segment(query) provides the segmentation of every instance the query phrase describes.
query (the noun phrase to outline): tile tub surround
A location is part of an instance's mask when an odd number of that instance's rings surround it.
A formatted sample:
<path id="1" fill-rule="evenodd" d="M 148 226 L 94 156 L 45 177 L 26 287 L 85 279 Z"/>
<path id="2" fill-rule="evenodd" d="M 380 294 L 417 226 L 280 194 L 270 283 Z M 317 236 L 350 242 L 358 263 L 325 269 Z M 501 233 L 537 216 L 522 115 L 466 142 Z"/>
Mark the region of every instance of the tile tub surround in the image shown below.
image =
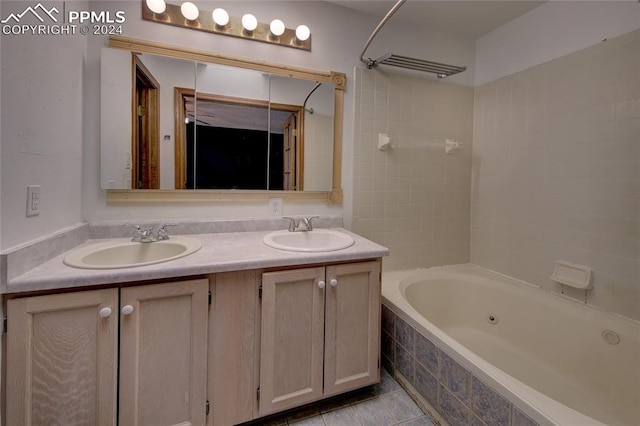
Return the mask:
<path id="1" fill-rule="evenodd" d="M 451 425 L 473 425 L 533 426 L 538 424 L 490 387 L 459 364 L 387 307 L 382 305 L 382 350 L 383 364 L 388 370 L 399 373 L 417 392 L 424 401 Z"/>
<path id="2" fill-rule="evenodd" d="M 473 88 L 446 82 L 389 73 L 376 69 L 368 70 L 363 67 L 355 70 L 354 89 L 355 93 L 354 130 L 354 167 L 353 228 L 355 232 L 390 248 L 392 254 L 384 260 L 384 270 L 402 270 L 448 264 L 468 263 L 470 255 L 471 172 L 473 141 Z M 384 152 L 377 149 L 379 132 L 389 134 L 395 148 Z M 463 149 L 450 155 L 445 154 L 445 141 L 449 137 L 465 144 Z"/>
<path id="3" fill-rule="evenodd" d="M 640 29 L 475 88 L 475 101 L 471 236 L 471 263 L 484 267 L 624 316 L 640 320 L 640 75 Z M 549 279 L 556 260 L 565 260 L 594 268 L 593 289 L 588 291 L 563 286 Z"/>
<path id="4" fill-rule="evenodd" d="M 255 231 L 256 224 L 243 220 L 212 224 L 214 232 L 191 235 L 201 241 L 202 248 L 191 255 L 168 262 L 145 266 L 117 269 L 92 270 L 71 268 L 62 263 L 65 251 L 42 264 L 8 281 L 0 293 L 17 293 L 44 290 L 68 289 L 76 287 L 159 279 L 164 279 L 232 271 L 296 265 L 304 265 L 377 258 L 388 255 L 388 249 L 341 228 L 332 228 L 351 235 L 356 243 L 347 249 L 327 252 L 305 253 L 279 250 L 268 247 L 262 243 L 263 237 L 274 229 L 285 229 L 289 222 L 281 218 L 276 221 L 265 220 L 264 224 L 272 226 L 266 230 Z M 187 225 L 174 231 L 174 235 L 187 234 L 189 230 L 200 232 L 205 224 L 199 223 L 190 229 Z M 336 219 L 325 219 L 319 223 L 332 225 Z M 90 239 L 82 244 L 89 245 L 99 241 Z M 116 232 L 122 232 L 122 224 L 115 226 Z"/>

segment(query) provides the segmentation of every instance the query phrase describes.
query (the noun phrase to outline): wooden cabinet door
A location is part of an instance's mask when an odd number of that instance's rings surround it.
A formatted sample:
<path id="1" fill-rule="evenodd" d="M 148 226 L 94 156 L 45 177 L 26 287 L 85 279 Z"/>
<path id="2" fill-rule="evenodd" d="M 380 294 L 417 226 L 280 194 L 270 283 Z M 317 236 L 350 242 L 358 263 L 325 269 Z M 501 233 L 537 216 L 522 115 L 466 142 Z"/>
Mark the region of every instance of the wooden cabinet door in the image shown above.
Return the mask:
<path id="1" fill-rule="evenodd" d="M 379 381 L 380 287 L 380 262 L 368 262 L 330 266 L 326 270 L 325 356 L 324 375 L 324 396 L 329 396 L 372 384 Z"/>
<path id="2" fill-rule="evenodd" d="M 257 380 L 255 372 L 257 352 L 256 329 L 257 328 L 259 271 L 247 271 L 221 273 L 214 275 L 211 280 L 210 289 L 212 296 L 212 303 L 209 308 L 208 398 L 212 405 L 212 411 L 208 417 L 208 425 L 229 426 L 252 420 L 256 400 Z"/>
<path id="3" fill-rule="evenodd" d="M 322 395 L 323 375 L 324 307 L 324 267 L 310 268 L 262 274 L 261 356 L 260 369 L 260 393 L 259 416 L 286 409 L 319 399 Z"/>
<path id="4" fill-rule="evenodd" d="M 107 289 L 63 294 L 29 297 L 9 300 L 7 304 L 8 327 L 7 336 L 6 403 L 6 425 L 116 425 L 117 343 L 117 289 Z"/>
<path id="5" fill-rule="evenodd" d="M 208 280 L 201 279 L 171 283 L 130 287 L 121 289 L 120 336 L 121 341 L 120 356 L 120 424 L 129 426 L 138 425 L 204 425 L 206 413 L 206 367 L 208 299 Z"/>

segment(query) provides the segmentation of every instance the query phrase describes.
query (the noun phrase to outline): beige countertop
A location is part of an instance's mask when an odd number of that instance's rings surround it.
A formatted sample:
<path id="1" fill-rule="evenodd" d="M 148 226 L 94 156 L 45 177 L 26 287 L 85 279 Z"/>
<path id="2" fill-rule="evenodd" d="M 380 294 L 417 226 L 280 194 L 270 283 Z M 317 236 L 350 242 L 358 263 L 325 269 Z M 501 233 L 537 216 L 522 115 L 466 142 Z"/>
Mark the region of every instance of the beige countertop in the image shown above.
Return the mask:
<path id="1" fill-rule="evenodd" d="M 8 281 L 4 293 L 9 294 L 48 290 L 69 289 L 102 285 L 197 276 L 220 272 L 291 266 L 302 266 L 312 264 L 351 261 L 383 257 L 389 254 L 389 249 L 342 228 L 332 228 L 350 235 L 355 239 L 355 244 L 345 249 L 334 251 L 307 253 L 281 250 L 269 247 L 263 243 L 263 237 L 271 231 L 217 233 L 188 235 L 202 242 L 202 248 L 191 255 L 170 261 L 151 265 L 127 268 L 94 270 L 69 267 L 63 263 L 64 253 Z M 91 245 L 105 240 L 95 239 L 84 242 L 81 246 Z"/>

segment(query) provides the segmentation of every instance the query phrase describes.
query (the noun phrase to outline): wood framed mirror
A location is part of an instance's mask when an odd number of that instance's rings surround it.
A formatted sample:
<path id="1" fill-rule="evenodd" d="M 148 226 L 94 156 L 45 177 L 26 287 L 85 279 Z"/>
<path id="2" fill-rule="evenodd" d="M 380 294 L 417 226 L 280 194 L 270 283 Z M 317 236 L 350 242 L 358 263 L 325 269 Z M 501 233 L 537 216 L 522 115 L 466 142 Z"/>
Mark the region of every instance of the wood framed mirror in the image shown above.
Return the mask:
<path id="1" fill-rule="evenodd" d="M 158 55 L 164 57 L 186 60 L 201 65 L 213 64 L 236 68 L 240 70 L 251 70 L 277 77 L 309 80 L 308 84 L 329 83 L 324 87 L 331 87 L 333 92 L 333 142 L 332 151 L 331 176 L 326 190 L 316 190 L 310 184 L 311 191 L 305 187 L 302 171 L 304 167 L 299 153 L 304 149 L 302 145 L 296 147 L 298 155 L 289 157 L 289 176 L 285 178 L 281 176 L 274 176 L 273 181 L 282 180 L 278 185 L 269 185 L 262 189 L 238 189 L 234 188 L 216 189 L 181 189 L 187 180 L 183 178 L 187 170 L 180 171 L 176 162 L 176 189 L 107 189 L 107 202 L 192 202 L 225 201 L 259 201 L 274 197 L 301 201 L 305 200 L 338 204 L 342 202 L 342 189 L 341 184 L 343 115 L 344 92 L 346 85 L 346 74 L 330 71 L 318 71 L 222 55 L 165 44 L 119 36 L 112 36 L 109 40 L 109 48 L 144 54 Z M 157 172 L 149 170 L 142 174 L 152 185 L 157 176 Z M 174 115 L 176 120 L 185 120 L 184 111 L 175 108 Z M 297 106 L 274 102 L 272 106 L 279 105 L 285 110 L 295 110 Z M 162 91 L 172 91 L 178 88 L 162 87 Z M 282 155 L 282 161 L 286 163 L 287 155 Z M 199 90 L 192 90 L 196 98 Z M 209 93 L 208 97 L 215 98 L 215 94 Z M 102 146 L 103 153 L 109 148 Z M 144 155 L 155 155 L 152 151 Z M 207 98 L 201 94 L 200 98 Z M 180 157 L 176 151 L 176 158 Z M 287 170 L 284 163 L 283 170 Z"/>

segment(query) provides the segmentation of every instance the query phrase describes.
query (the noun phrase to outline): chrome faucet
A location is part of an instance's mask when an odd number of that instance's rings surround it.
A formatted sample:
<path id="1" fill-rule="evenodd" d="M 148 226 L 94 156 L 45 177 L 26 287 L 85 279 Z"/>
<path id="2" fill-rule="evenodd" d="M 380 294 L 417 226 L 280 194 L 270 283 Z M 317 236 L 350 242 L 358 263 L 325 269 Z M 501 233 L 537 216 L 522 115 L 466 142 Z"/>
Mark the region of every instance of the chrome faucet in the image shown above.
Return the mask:
<path id="1" fill-rule="evenodd" d="M 150 243 L 156 240 L 152 236 L 152 227 L 147 228 L 143 228 L 139 225 L 134 225 L 128 224 L 124 226 L 132 226 L 135 228 L 132 234 L 132 242 Z"/>
<path id="2" fill-rule="evenodd" d="M 302 217 L 298 218 L 288 217 L 282 217 L 290 220 L 288 231 L 290 232 L 311 231 L 313 230 L 312 219 L 319 217 L 317 216 L 312 216 L 310 217 Z"/>
<path id="3" fill-rule="evenodd" d="M 173 226 L 177 226 L 177 224 L 164 224 L 159 228 L 155 237 L 152 235 L 153 231 L 153 227 L 144 228 L 139 225 L 127 224 L 124 226 L 130 226 L 135 228 L 133 232 L 131 241 L 133 242 L 150 243 L 158 241 L 162 241 L 169 240 L 170 238 L 167 227 Z"/>

